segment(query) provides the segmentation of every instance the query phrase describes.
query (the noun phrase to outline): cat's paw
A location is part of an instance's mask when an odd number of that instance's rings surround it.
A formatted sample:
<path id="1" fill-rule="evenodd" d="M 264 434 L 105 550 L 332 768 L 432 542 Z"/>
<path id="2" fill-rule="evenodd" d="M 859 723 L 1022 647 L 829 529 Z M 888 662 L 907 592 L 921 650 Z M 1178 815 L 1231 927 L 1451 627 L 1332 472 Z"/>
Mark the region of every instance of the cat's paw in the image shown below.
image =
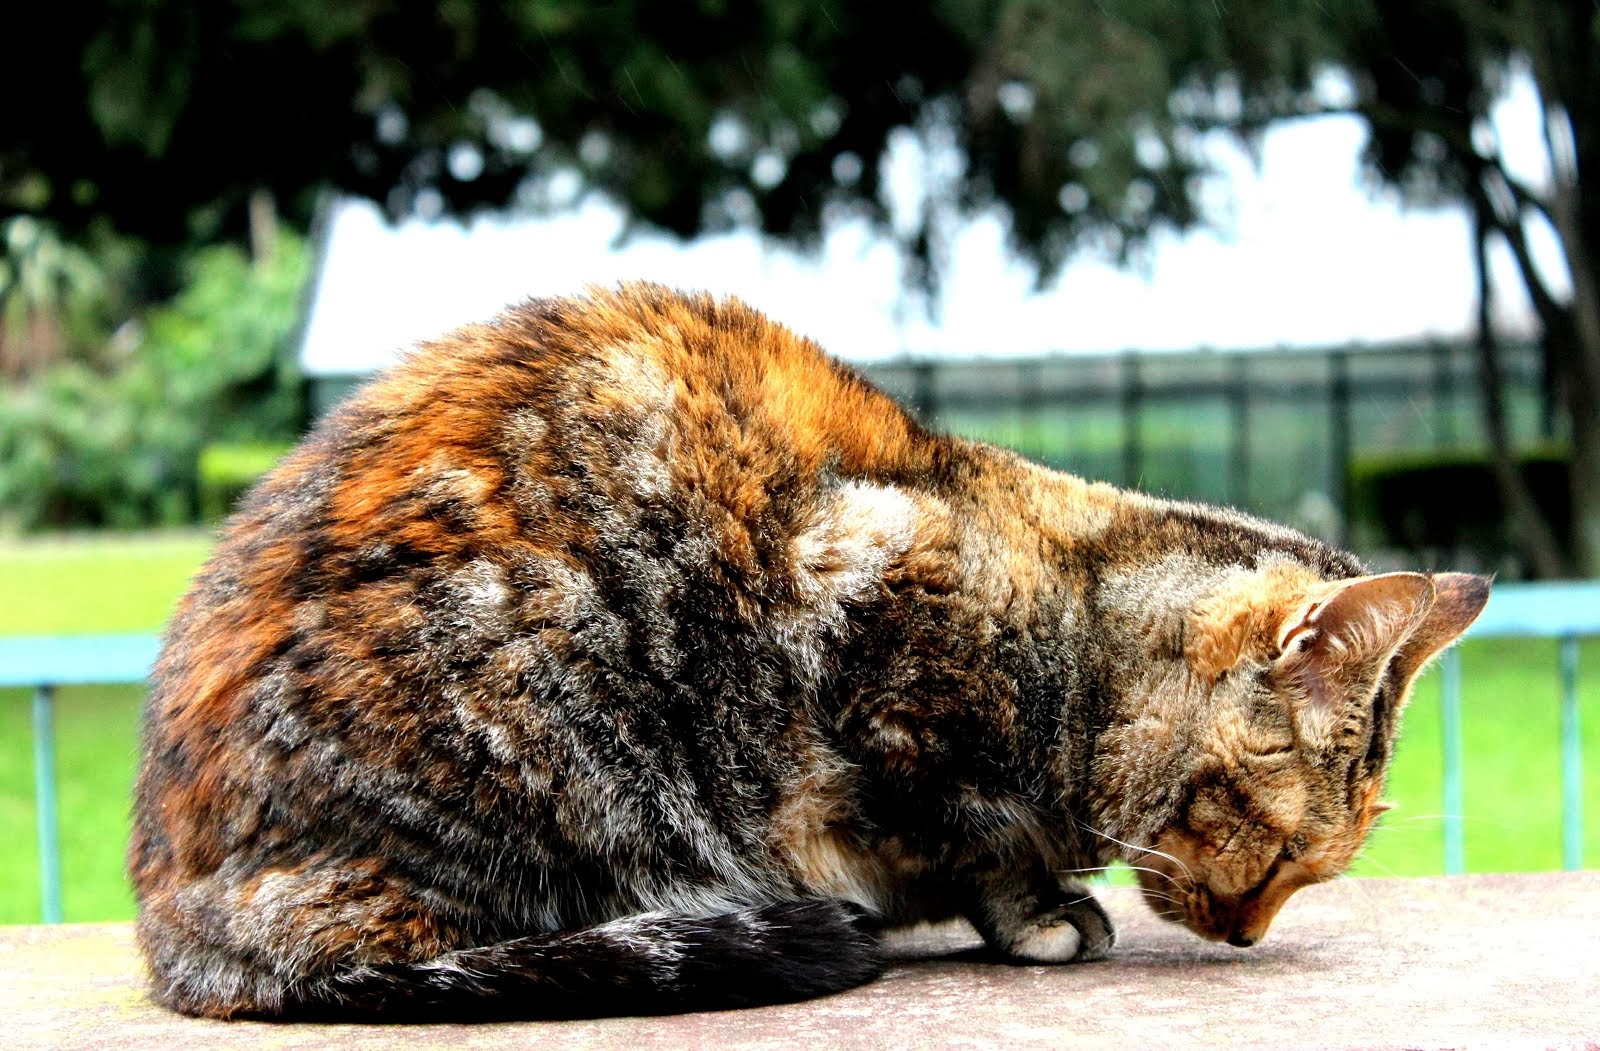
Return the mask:
<path id="1" fill-rule="evenodd" d="M 1057 908 L 1033 921 L 1009 947 L 1010 954 L 1018 959 L 1039 962 L 1079 962 L 1103 958 L 1115 944 L 1115 931 L 1111 920 L 1097 901 L 1086 892 L 1082 896 Z"/>

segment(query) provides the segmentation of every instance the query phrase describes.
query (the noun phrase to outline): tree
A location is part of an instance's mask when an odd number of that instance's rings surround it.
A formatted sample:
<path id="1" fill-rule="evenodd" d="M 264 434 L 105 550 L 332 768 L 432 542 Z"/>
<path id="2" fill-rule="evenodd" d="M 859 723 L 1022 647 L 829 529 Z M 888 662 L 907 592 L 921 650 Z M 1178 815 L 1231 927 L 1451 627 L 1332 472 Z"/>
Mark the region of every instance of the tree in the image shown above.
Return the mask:
<path id="1" fill-rule="evenodd" d="M 18 382 L 67 357 L 71 349 L 104 337 L 107 279 L 103 268 L 84 248 L 64 242 L 53 230 L 28 215 L 15 215 L 0 224 L 0 378 Z"/>
<path id="2" fill-rule="evenodd" d="M 178 525 L 193 520 L 199 503 L 199 461 L 207 445 L 292 441 L 300 425 L 297 375 L 281 347 L 298 322 L 310 252 L 303 239 L 285 232 L 266 255 L 253 261 L 234 245 L 213 245 L 192 254 L 181 292 L 121 330 L 110 346 L 119 353 L 115 363 L 70 358 L 56 361 L 19 383 L 0 384 L 0 533 L 45 527 Z"/>
<path id="3" fill-rule="evenodd" d="M 575 175 L 617 197 L 640 221 L 684 235 L 746 223 L 801 242 L 815 236 L 829 202 L 863 210 L 888 225 L 877 177 L 888 138 L 909 128 L 956 138 L 963 171 L 947 188 L 966 209 L 1003 203 L 1013 215 L 1017 245 L 1049 270 L 1085 235 L 1126 247 L 1160 222 L 1186 226 L 1197 218 L 1185 186 L 1196 170 L 1161 105 L 1188 57 L 1166 55 L 1166 40 L 1211 41 L 1163 4 L 1142 0 L 1143 21 L 1107 19 L 1090 0 L 957 0 L 848 4 L 826 1 L 515 0 L 499 5 L 234 0 L 100 0 L 89 5 L 27 5 L 19 17 L 36 23 L 15 34 L 49 53 L 33 64 L 0 66 L 0 91 L 30 104 L 10 111 L 0 153 L 0 202 L 31 211 L 80 240 L 104 225 L 161 248 L 244 235 L 250 193 L 269 189 L 292 222 L 307 223 L 317 191 L 329 185 L 385 203 L 394 214 L 537 203 Z M 933 232 L 922 220 L 903 232 L 912 257 L 929 260 Z"/>
<path id="4" fill-rule="evenodd" d="M 1465 202 L 1473 218 L 1480 281 L 1480 338 L 1485 378 L 1485 412 L 1501 486 L 1522 544 L 1542 575 L 1600 575 L 1600 300 L 1595 263 L 1600 260 L 1600 193 L 1585 193 L 1580 174 L 1600 172 L 1600 7 L 1560 0 L 1451 0 L 1426 7 L 1384 6 L 1381 32 L 1359 42 L 1351 56 L 1370 76 L 1361 110 L 1372 128 L 1371 157 L 1381 172 L 1398 181 L 1421 176 L 1442 195 Z M 1541 521 L 1522 477 L 1514 469 L 1499 396 L 1497 346 L 1488 318 L 1489 285 L 1483 275 L 1487 244 L 1497 240 L 1510 250 L 1523 286 L 1541 322 L 1547 375 L 1567 433 L 1573 514 L 1571 551 L 1563 551 L 1550 524 Z M 1529 185 L 1513 175 L 1488 120 L 1488 108 L 1512 63 L 1525 62 L 1540 95 L 1549 185 Z M 1557 276 L 1541 272 L 1530 246 L 1531 227 L 1547 224 L 1561 244 L 1569 290 L 1558 291 Z"/>
<path id="5" fill-rule="evenodd" d="M 1434 0 L 1428 3 L 1344 3 L 1320 8 L 1314 60 L 1335 64 L 1351 74 L 1356 95 L 1349 109 L 1365 120 L 1370 131 L 1367 158 L 1372 175 L 1422 203 L 1463 205 L 1472 219 L 1477 267 L 1484 417 L 1496 474 L 1520 547 L 1540 576 L 1600 575 L 1600 297 L 1595 266 L 1600 254 L 1600 195 L 1585 192 L 1580 175 L 1600 168 L 1600 6 L 1562 0 Z M 1491 324 L 1488 248 L 1497 241 L 1508 249 L 1541 325 L 1546 377 L 1569 450 L 1570 523 L 1546 522 L 1516 463 L 1502 401 L 1498 340 Z M 1521 67 L 1532 75 L 1542 111 L 1547 185 L 1529 184 L 1514 175 L 1489 114 L 1512 72 Z M 1318 103 L 1292 86 L 1305 83 L 1305 67 L 1293 62 L 1282 70 L 1290 90 L 1279 93 L 1276 115 L 1318 111 Z M 1562 248 L 1565 275 L 1542 273 L 1531 246 L 1532 233 L 1543 224 Z"/>
<path id="6" fill-rule="evenodd" d="M 1275 121 L 1329 108 L 1314 84 L 1327 67 L 1346 69 L 1355 92 L 1347 107 L 1369 123 L 1373 174 L 1425 199 L 1466 204 L 1482 234 L 1510 246 L 1545 329 L 1550 374 L 1571 450 L 1576 539 L 1568 552 L 1519 492 L 1492 392 L 1485 406 L 1521 535 L 1542 572 L 1600 573 L 1600 327 L 1593 261 L 1600 248 L 1600 207 L 1578 177 L 1599 165 L 1597 8 L 1558 0 L 1232 0 L 1216 4 L 1083 0 L 744 0 L 510 0 L 503 4 L 386 4 L 368 0 L 98 0 L 87 5 L 25 5 L 12 39 L 31 41 L 41 61 L 0 65 L 0 90 L 29 104 L 9 108 L 0 151 L 0 202 L 49 222 L 77 243 L 126 234 L 150 245 L 146 295 L 159 299 L 177 290 L 185 251 L 218 238 L 242 240 L 265 198 L 301 229 L 327 186 L 382 201 L 394 215 L 557 205 L 583 184 L 607 191 L 640 222 L 686 235 L 744 225 L 805 243 L 840 209 L 866 214 L 902 240 L 915 282 L 936 280 L 943 225 L 951 215 L 1004 208 L 1015 247 L 1037 265 L 1041 281 L 1086 242 L 1127 255 L 1155 228 L 1200 222 L 1195 179 L 1205 168 L 1199 133 L 1219 128 L 1248 137 Z M 1554 179 L 1548 188 L 1515 182 L 1483 133 L 1486 112 L 1511 62 L 1529 62 L 1546 105 Z M 892 215 L 878 179 L 887 143 L 910 133 L 941 159 L 913 213 Z M 1573 291 L 1560 291 L 1530 260 L 1528 223 L 1548 221 L 1563 243 Z M 1497 361 L 1492 331 L 1484 330 L 1484 363 L 1491 378 Z"/>

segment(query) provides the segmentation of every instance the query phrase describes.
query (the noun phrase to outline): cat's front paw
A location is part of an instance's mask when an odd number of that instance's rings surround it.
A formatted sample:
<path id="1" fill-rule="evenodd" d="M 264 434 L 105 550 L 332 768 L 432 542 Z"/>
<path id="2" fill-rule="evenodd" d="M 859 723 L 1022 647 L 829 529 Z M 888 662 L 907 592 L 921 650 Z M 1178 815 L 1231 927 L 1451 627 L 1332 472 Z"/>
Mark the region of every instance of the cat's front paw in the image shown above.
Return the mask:
<path id="1" fill-rule="evenodd" d="M 1018 959 L 1039 962 L 1079 962 L 1103 958 L 1115 944 L 1115 931 L 1111 920 L 1095 898 L 1086 891 L 1082 895 L 1033 920 L 1008 947 L 1010 954 Z"/>

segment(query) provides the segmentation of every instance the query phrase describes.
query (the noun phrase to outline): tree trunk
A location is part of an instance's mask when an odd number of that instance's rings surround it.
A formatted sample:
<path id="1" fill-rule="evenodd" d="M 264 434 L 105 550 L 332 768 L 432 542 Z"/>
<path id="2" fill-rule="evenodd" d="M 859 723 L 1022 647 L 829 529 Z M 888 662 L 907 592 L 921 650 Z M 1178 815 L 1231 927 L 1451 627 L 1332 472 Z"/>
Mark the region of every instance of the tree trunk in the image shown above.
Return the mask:
<path id="1" fill-rule="evenodd" d="M 271 191 L 265 188 L 258 188 L 252 191 L 248 199 L 249 228 L 252 262 L 258 266 L 269 263 L 275 254 L 278 233 L 278 223 L 275 200 Z"/>
<path id="2" fill-rule="evenodd" d="M 1506 511 L 1512 536 L 1530 563 L 1536 576 L 1547 579 L 1565 576 L 1567 568 L 1558 539 L 1534 499 L 1511 446 L 1504 405 L 1504 384 L 1500 364 L 1499 346 L 1491 321 L 1492 293 L 1488 270 L 1487 247 L 1491 221 L 1487 202 L 1480 191 L 1474 198 L 1473 233 L 1477 299 L 1477 340 L 1483 396 L 1482 405 L 1486 430 L 1490 441 L 1490 462 Z"/>
<path id="3" fill-rule="evenodd" d="M 1550 355 L 1559 361 L 1559 398 L 1569 420 L 1572 565 L 1578 576 L 1600 577 L 1600 271 L 1600 200 L 1592 182 L 1600 173 L 1600 117 L 1593 83 L 1600 60 L 1595 29 L 1600 17 L 1592 3 L 1576 4 L 1546 0 L 1517 9 L 1528 32 L 1521 41 L 1531 62 L 1539 92 L 1545 144 L 1551 167 L 1548 215 L 1561 242 L 1573 290 L 1560 330 L 1546 319 L 1546 339 L 1555 338 Z M 1526 284 L 1531 270 L 1519 259 Z M 1582 180 L 1589 177 L 1588 193 Z"/>
<path id="4" fill-rule="evenodd" d="M 1574 561 L 1577 575 L 1584 577 L 1600 577 L 1600 456 L 1595 456 L 1595 449 L 1600 446 L 1600 425 L 1591 424 L 1586 428 L 1589 433 L 1584 443 L 1588 447 L 1582 455 L 1575 449 L 1572 458 L 1574 517 Z"/>
<path id="5" fill-rule="evenodd" d="M 1573 567 L 1580 577 L 1600 577 L 1600 392 L 1569 380 L 1562 398 L 1569 405 L 1571 424 L 1570 490 L 1572 503 Z"/>

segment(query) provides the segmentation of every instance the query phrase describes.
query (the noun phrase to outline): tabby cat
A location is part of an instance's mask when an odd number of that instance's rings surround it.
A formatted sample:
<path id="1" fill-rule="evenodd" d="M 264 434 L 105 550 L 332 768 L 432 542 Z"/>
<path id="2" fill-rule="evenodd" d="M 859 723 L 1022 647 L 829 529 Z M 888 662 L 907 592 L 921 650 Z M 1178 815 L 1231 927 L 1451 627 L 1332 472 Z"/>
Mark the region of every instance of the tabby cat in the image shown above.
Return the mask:
<path id="1" fill-rule="evenodd" d="M 335 412 L 245 500 L 170 624 L 145 717 L 129 869 L 141 905 L 137 933 L 161 1003 L 200 1016 L 425 1018 L 635 1013 L 783 1001 L 847 989 L 879 972 L 881 930 L 964 916 L 1002 960 L 1094 960 L 1113 946 L 1113 926 L 1079 877 L 1118 858 L 1136 866 L 1151 906 L 1206 938 L 1254 944 L 1290 893 L 1345 869 L 1375 817 L 1400 710 L 1418 670 L 1465 629 L 1487 600 L 1488 581 L 1463 574 L 1365 573 L 1356 559 L 1311 538 L 1227 510 L 1155 499 L 1045 469 L 997 447 L 932 433 L 815 346 L 739 303 L 640 285 L 528 303 L 424 347 Z"/>

